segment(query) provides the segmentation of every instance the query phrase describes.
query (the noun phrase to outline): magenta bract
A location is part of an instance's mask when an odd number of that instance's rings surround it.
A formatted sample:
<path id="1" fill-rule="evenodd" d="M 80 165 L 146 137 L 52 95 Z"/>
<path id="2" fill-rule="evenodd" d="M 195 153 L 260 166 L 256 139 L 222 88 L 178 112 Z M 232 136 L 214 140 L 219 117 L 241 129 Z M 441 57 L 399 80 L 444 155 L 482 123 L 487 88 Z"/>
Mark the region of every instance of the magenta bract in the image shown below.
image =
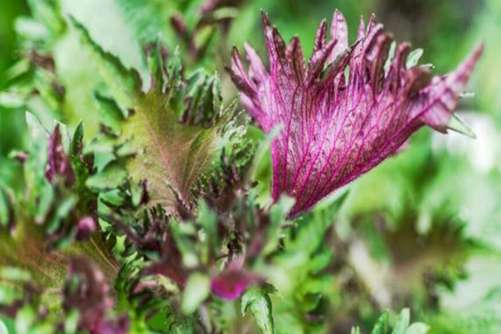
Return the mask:
<path id="1" fill-rule="evenodd" d="M 232 268 L 222 272 L 211 280 L 211 289 L 214 294 L 219 297 L 223 299 L 229 300 L 233 300 L 240 297 L 247 288 L 258 280 L 256 276 L 242 269 Z"/>
<path id="2" fill-rule="evenodd" d="M 425 124 L 441 132 L 446 132 L 449 119 L 457 106 L 458 100 L 483 49 L 480 45 L 455 71 L 445 76 L 432 76 L 428 66 L 415 66 L 408 68 L 406 62 L 411 46 L 407 43 L 396 44 L 394 56 L 389 59 L 389 52 L 392 41 L 391 35 L 383 31 L 383 26 L 372 17 L 366 26 L 362 20 L 356 42 L 349 48 L 346 21 L 342 14 L 336 10 L 330 30 L 331 38 L 326 40 L 327 26 L 325 20 L 320 24 L 311 58 L 306 63 L 298 38 L 294 37 L 287 46 L 275 27 L 271 26 L 267 17 L 263 15 L 265 38 L 270 67 L 265 67 L 251 46 L 245 45 L 250 69 L 245 71 L 238 52 L 234 48 L 230 73 L 241 94 L 241 101 L 251 115 L 266 133 L 276 126 L 282 127 L 279 134 L 272 142 L 273 179 L 272 196 L 276 201 L 283 192 L 296 198 L 296 202 L 290 214 L 293 217 L 310 208 L 322 198 L 373 168 L 398 150 L 411 134 Z"/>

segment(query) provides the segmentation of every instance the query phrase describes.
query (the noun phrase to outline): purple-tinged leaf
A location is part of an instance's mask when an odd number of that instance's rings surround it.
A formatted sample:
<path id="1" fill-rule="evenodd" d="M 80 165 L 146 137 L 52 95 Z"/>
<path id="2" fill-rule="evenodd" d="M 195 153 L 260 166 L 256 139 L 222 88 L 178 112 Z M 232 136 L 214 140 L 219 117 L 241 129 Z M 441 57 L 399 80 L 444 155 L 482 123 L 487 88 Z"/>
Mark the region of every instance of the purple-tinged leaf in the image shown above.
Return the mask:
<path id="1" fill-rule="evenodd" d="M 114 319 L 108 317 L 109 310 L 114 306 L 114 302 L 111 296 L 110 288 L 103 273 L 95 266 L 85 258 L 81 257 L 76 257 L 71 260 L 69 270 L 69 277 L 67 280 L 64 291 L 64 309 L 68 311 L 76 309 L 79 313 L 79 328 L 88 331 L 92 334 L 124 334 L 128 333 L 129 322 L 126 317 L 118 317 Z"/>
<path id="2" fill-rule="evenodd" d="M 57 176 L 59 176 L 64 179 L 66 185 L 72 185 L 75 180 L 75 176 L 68 157 L 65 153 L 60 130 L 59 125 L 57 125 L 52 133 L 49 138 L 48 145 L 48 159 L 46 168 L 45 175 L 49 182 L 54 182 Z"/>

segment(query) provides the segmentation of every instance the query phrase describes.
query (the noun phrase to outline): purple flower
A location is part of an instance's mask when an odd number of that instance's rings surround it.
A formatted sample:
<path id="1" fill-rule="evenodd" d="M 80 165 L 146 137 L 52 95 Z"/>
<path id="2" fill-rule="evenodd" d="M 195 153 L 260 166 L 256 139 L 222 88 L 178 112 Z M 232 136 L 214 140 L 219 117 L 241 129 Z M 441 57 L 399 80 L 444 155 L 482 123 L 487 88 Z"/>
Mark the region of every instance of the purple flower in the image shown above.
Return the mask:
<path id="1" fill-rule="evenodd" d="M 79 240 L 84 240 L 90 237 L 91 234 L 96 231 L 97 226 L 95 221 L 93 217 L 89 216 L 85 216 L 85 217 L 80 218 L 77 224 L 76 233 L 76 239 Z"/>
<path id="2" fill-rule="evenodd" d="M 389 54 L 392 38 L 372 16 L 367 25 L 361 22 L 356 43 L 349 49 L 346 19 L 336 10 L 331 27 L 331 38 L 326 41 L 327 27 L 325 20 L 320 23 L 311 59 L 305 63 L 299 39 L 295 37 L 286 45 L 276 28 L 271 26 L 267 17 L 263 15 L 265 39 L 269 61 L 269 69 L 265 68 L 254 50 L 250 46 L 245 45 L 248 60 L 250 64 L 248 73 L 244 69 L 238 51 L 234 49 L 230 71 L 232 79 L 241 92 L 241 101 L 251 115 L 266 133 L 279 125 L 282 129 L 272 142 L 273 179 L 272 196 L 276 201 L 282 192 L 297 198 L 290 214 L 291 218 L 310 208 L 322 198 L 373 168 L 398 150 L 411 134 L 425 124 L 445 134 L 449 119 L 457 105 L 458 100 L 483 49 L 480 45 L 458 69 L 446 76 L 432 76 L 428 66 L 406 67 L 406 60 L 411 46 L 407 43 L 396 44 L 394 57 L 390 58 Z"/>

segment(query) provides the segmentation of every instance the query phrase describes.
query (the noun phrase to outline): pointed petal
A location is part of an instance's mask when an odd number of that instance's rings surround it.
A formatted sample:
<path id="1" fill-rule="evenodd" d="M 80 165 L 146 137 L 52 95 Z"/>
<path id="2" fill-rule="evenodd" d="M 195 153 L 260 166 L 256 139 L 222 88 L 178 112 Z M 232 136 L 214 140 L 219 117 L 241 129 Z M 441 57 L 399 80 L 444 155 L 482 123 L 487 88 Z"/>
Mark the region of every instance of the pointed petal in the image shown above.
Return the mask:
<path id="1" fill-rule="evenodd" d="M 317 30 L 314 45 L 313 55 L 315 53 L 324 47 L 326 34 L 327 28 L 327 23 L 325 19 L 323 19 L 320 24 L 318 29 Z"/>
<path id="2" fill-rule="evenodd" d="M 286 58 L 288 63 L 291 64 L 293 72 L 297 82 L 302 82 L 304 78 L 305 71 L 304 56 L 299 39 L 296 35 L 295 37 L 293 37 L 286 50 Z"/>
<path id="3" fill-rule="evenodd" d="M 252 97 L 256 95 L 256 87 L 249 78 L 245 70 L 241 61 L 240 54 L 237 48 L 234 47 L 232 51 L 231 66 L 228 71 L 233 81 L 242 92 Z"/>
<path id="4" fill-rule="evenodd" d="M 280 69 L 281 65 L 285 60 L 285 43 L 282 38 L 278 31 L 275 27 L 272 27 L 268 17 L 266 13 L 262 12 L 262 19 L 264 28 L 265 38 L 265 42 L 268 54 L 269 61 L 270 67 L 270 72 L 275 73 Z"/>
<path id="5" fill-rule="evenodd" d="M 402 83 L 401 82 L 401 74 L 404 70 L 406 62 L 406 60 L 411 48 L 409 43 L 404 42 L 399 45 L 398 46 L 395 57 L 394 57 L 387 80 L 387 84 L 388 88 L 392 93 L 396 94 L 400 88 Z"/>
<path id="6" fill-rule="evenodd" d="M 336 40 L 333 40 L 324 48 L 318 51 L 312 55 L 308 64 L 306 79 L 307 84 L 311 83 L 320 74 L 324 67 L 333 49 L 336 44 Z"/>
<path id="7" fill-rule="evenodd" d="M 247 59 L 250 65 L 250 67 L 249 76 L 258 80 L 258 81 L 262 81 L 266 78 L 267 74 L 266 70 L 262 62 L 260 57 L 259 57 L 254 49 L 247 43 L 245 43 L 244 46 L 246 53 Z"/>
<path id="8" fill-rule="evenodd" d="M 372 86 L 375 93 L 379 93 L 382 89 L 384 77 L 384 73 L 383 69 L 387 58 L 392 39 L 388 34 L 383 34 L 379 36 L 374 49 L 374 59 L 371 66 L 371 76 Z"/>
<path id="9" fill-rule="evenodd" d="M 357 40 L 360 40 L 364 38 L 365 36 L 365 32 L 366 30 L 365 25 L 365 21 L 363 17 L 364 16 L 361 16 L 358 30 L 357 35 Z"/>
<path id="10" fill-rule="evenodd" d="M 459 66 L 457 70 L 444 78 L 435 78 L 427 92 L 429 96 L 421 112 L 422 116 L 420 118 L 423 122 L 435 129 L 442 132 L 446 132 L 449 119 L 457 105 L 460 95 L 463 91 L 468 81 L 475 66 L 483 52 L 483 45 L 479 45 L 474 50 L 470 56 Z"/>
<path id="11" fill-rule="evenodd" d="M 336 9 L 333 15 L 331 27 L 331 34 L 333 39 L 337 41 L 336 45 L 331 54 L 327 63 L 331 63 L 348 48 L 348 30 L 347 23 L 344 17 L 341 12 Z"/>
<path id="12" fill-rule="evenodd" d="M 406 72 L 406 81 L 405 85 L 403 89 L 403 94 L 411 99 L 413 97 L 424 88 L 429 85 L 432 79 L 432 74 L 428 67 L 419 67 L 414 67 Z"/>

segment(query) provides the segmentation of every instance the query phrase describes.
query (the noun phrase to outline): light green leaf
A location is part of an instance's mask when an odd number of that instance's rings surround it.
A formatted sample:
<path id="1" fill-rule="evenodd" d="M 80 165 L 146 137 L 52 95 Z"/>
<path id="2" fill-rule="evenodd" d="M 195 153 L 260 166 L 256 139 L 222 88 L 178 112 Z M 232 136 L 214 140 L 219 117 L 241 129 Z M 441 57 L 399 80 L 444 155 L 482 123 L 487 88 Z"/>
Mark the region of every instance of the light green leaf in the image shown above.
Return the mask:
<path id="1" fill-rule="evenodd" d="M 114 189 L 120 185 L 125 181 L 127 176 L 127 172 L 120 166 L 113 163 L 105 167 L 105 169 L 97 174 L 92 176 L 87 179 L 86 184 L 89 188 L 96 190 L 110 190 Z"/>
<path id="2" fill-rule="evenodd" d="M 31 276 L 29 272 L 16 267 L 9 267 L 5 266 L 0 268 L 0 279 L 18 282 L 28 282 L 31 278 Z"/>
<path id="3" fill-rule="evenodd" d="M 357 326 L 358 327 L 353 327 L 350 332 L 350 334 L 361 334 L 360 328 Z"/>
<path id="4" fill-rule="evenodd" d="M 427 334 L 430 328 L 429 326 L 423 323 L 414 323 L 406 330 L 405 334 Z"/>
<path id="5" fill-rule="evenodd" d="M 251 288 L 246 291 L 241 300 L 241 311 L 242 315 L 246 315 L 249 311 L 253 316 L 256 321 L 258 327 L 261 334 L 270 334 L 275 333 L 274 326 L 272 311 L 272 306 L 270 297 L 262 289 L 258 288 Z"/>
<path id="6" fill-rule="evenodd" d="M 397 319 L 396 324 L 393 331 L 392 330 L 392 334 L 405 334 L 407 329 L 408 329 L 410 322 L 410 310 L 408 309 L 403 309 Z"/>
<path id="7" fill-rule="evenodd" d="M 130 23 L 124 15 L 116 0 L 88 0 L 84 1 L 62 0 L 61 5 L 64 14 L 73 17 L 84 26 L 92 40 L 97 44 L 101 46 L 103 50 L 116 56 L 125 67 L 129 69 L 136 69 L 145 79 L 147 75 L 142 49 L 130 26 Z"/>
<path id="8" fill-rule="evenodd" d="M 0 334 L 9 334 L 7 327 L 1 319 L 0 320 Z"/>
<path id="9" fill-rule="evenodd" d="M 208 296 L 210 291 L 210 279 L 206 275 L 199 273 L 194 273 L 189 277 L 185 288 L 183 292 L 182 303 L 181 307 L 184 314 L 189 314 L 193 313 Z"/>
<path id="10" fill-rule="evenodd" d="M 16 333 L 19 334 L 28 334 L 30 333 L 30 329 L 33 324 L 36 320 L 36 315 L 34 311 L 31 307 L 27 306 L 26 306 L 17 312 L 15 320 L 15 325 Z"/>
<path id="11" fill-rule="evenodd" d="M 279 240 L 282 236 L 279 232 L 282 222 L 283 224 L 286 220 L 287 215 L 294 204 L 295 199 L 287 196 L 281 196 L 278 202 L 273 205 L 270 211 L 270 217 L 271 223 L 267 230 L 267 237 L 268 241 L 263 249 L 263 254 L 265 255 L 275 250 L 278 244 Z"/>
<path id="12" fill-rule="evenodd" d="M 217 217 L 215 213 L 210 209 L 205 201 L 201 201 L 199 205 L 199 209 L 198 214 L 197 221 L 202 227 L 206 235 L 206 240 L 204 240 L 204 253 L 206 253 L 202 255 L 202 261 L 207 262 L 209 258 L 213 258 L 218 250 L 219 245 L 219 241 L 217 221 Z"/>
<path id="13" fill-rule="evenodd" d="M 388 329 L 389 329 L 389 314 L 388 312 L 384 312 L 379 318 L 376 323 L 371 333 L 372 334 L 386 334 Z"/>
<path id="14" fill-rule="evenodd" d="M 7 108 L 19 108 L 23 106 L 24 104 L 24 99 L 21 95 L 11 92 L 0 92 L 0 106 Z"/>
<path id="15" fill-rule="evenodd" d="M 64 322 L 64 333 L 67 334 L 72 334 L 76 333 L 78 325 L 79 315 L 79 314 L 77 310 L 72 310 L 68 315 L 67 313 L 66 318 Z"/>
<path id="16" fill-rule="evenodd" d="M 140 78 L 135 70 L 125 67 L 116 56 L 106 51 L 94 41 L 82 23 L 73 18 L 71 21 L 75 28 L 80 34 L 83 44 L 90 52 L 102 78 L 110 90 L 111 93 L 116 100 L 122 110 L 127 110 L 135 106 L 137 102 L 137 95 L 141 90 Z"/>

